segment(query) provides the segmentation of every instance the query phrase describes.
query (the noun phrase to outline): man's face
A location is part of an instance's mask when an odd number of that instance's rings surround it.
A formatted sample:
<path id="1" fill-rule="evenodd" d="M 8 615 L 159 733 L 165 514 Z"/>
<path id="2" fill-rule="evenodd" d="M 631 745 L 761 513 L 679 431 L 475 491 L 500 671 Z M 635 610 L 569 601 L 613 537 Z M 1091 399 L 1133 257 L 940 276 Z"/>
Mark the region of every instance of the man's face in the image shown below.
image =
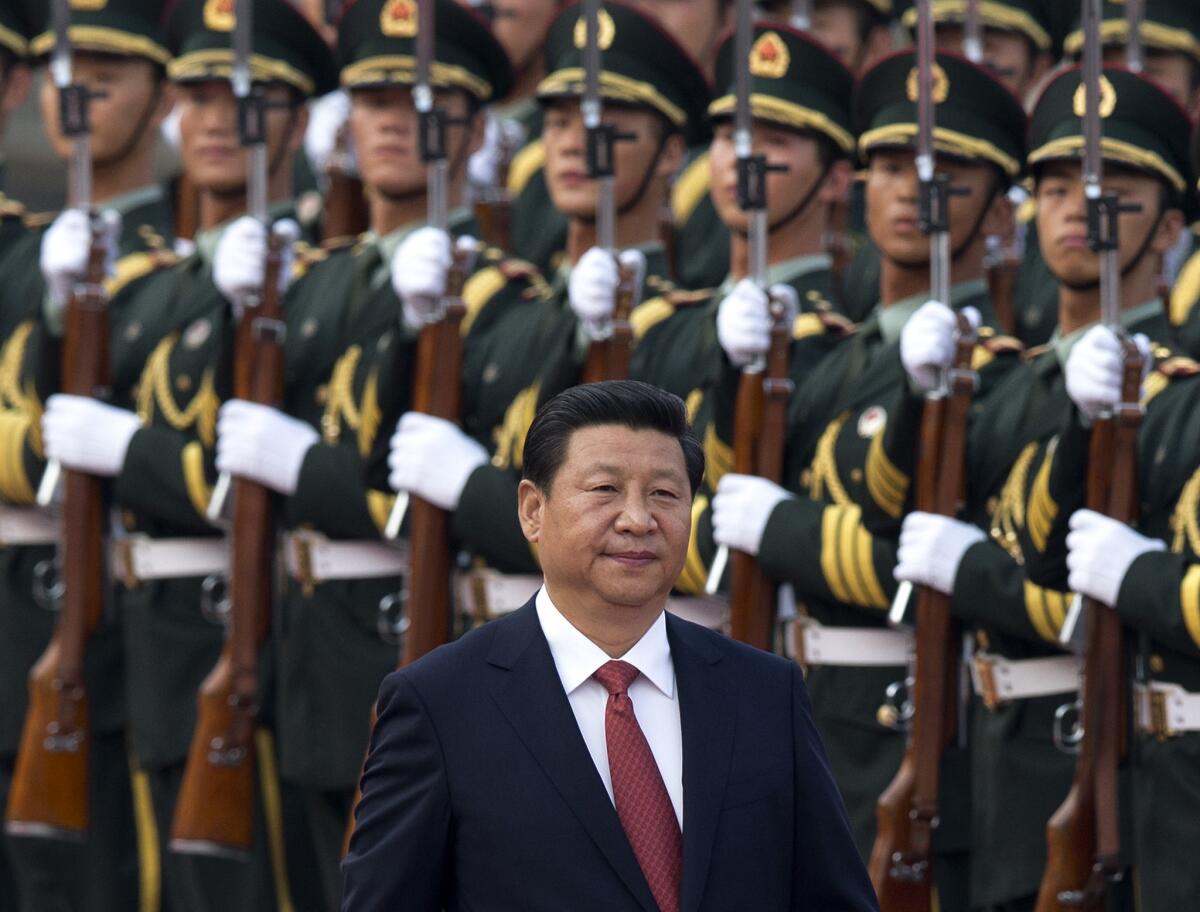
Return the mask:
<path id="1" fill-rule="evenodd" d="M 543 572 L 556 599 L 599 601 L 614 608 L 640 608 L 667 597 L 685 563 L 691 524 L 691 493 L 681 445 L 671 436 L 654 430 L 634 430 L 618 425 L 597 425 L 576 430 L 569 439 L 565 459 L 546 492 L 522 481 L 521 516 L 525 536 L 538 546 Z"/>
<path id="2" fill-rule="evenodd" d="M 673 37 L 710 76 L 713 72 L 718 41 L 729 24 L 730 18 L 721 8 L 718 0 L 633 0 L 633 5 L 646 15 L 657 20 L 663 29 Z"/>
<path id="3" fill-rule="evenodd" d="M 248 156 L 240 144 L 237 126 L 237 104 L 228 80 L 212 79 L 179 86 L 180 126 L 180 154 L 184 169 L 199 189 L 219 193 L 238 193 L 245 189 L 248 171 Z M 267 88 L 266 140 L 268 161 L 275 164 L 297 146 L 303 125 L 294 108 L 275 105 L 290 105 L 291 95 L 285 87 L 275 85 Z"/>
<path id="4" fill-rule="evenodd" d="M 131 151 L 139 132 L 156 129 L 161 119 L 158 109 L 162 91 L 152 64 L 144 60 L 81 52 L 73 55 L 72 74 L 74 81 L 101 95 L 90 100 L 91 151 L 94 161 L 102 164 Z M 42 81 L 40 99 L 43 122 L 53 149 L 60 158 L 68 159 L 72 152 L 72 142 L 60 132 L 59 90 L 47 74 Z"/>
<path id="5" fill-rule="evenodd" d="M 997 79 L 1019 98 L 1024 98 L 1033 88 L 1036 81 L 1043 72 L 1039 58 L 1034 56 L 1033 46 L 1029 40 L 1019 33 L 991 28 L 983 28 L 983 52 L 985 65 Z M 961 53 L 963 48 L 964 29 L 956 24 L 937 25 L 936 40 L 938 48 Z"/>
<path id="6" fill-rule="evenodd" d="M 768 173 L 766 192 L 768 211 L 768 224 L 773 225 L 790 215 L 824 176 L 816 140 L 789 130 L 756 121 L 753 126 L 753 152 L 767 156 L 768 164 L 783 166 L 788 170 Z M 738 207 L 738 192 L 737 159 L 732 124 L 722 123 L 715 131 L 710 157 L 712 174 L 710 188 L 715 207 L 722 221 L 733 230 L 744 232 L 748 229 L 749 214 Z"/>
<path id="7" fill-rule="evenodd" d="M 521 72 L 534 63 L 541 51 L 546 33 L 560 7 L 558 0 L 503 0 L 495 4 L 497 14 L 493 27 L 494 34 L 508 55 L 516 71 Z"/>
<path id="8" fill-rule="evenodd" d="M 862 61 L 864 53 L 859 26 L 859 13 L 851 3 L 830 2 L 818 5 L 810 14 L 810 32 L 824 43 L 833 54 L 846 66 L 857 73 Z"/>
<path id="9" fill-rule="evenodd" d="M 557 209 L 569 218 L 591 219 L 595 215 L 598 193 L 596 183 L 587 177 L 586 138 L 579 102 L 571 98 L 552 102 L 546 107 L 543 130 L 543 138 L 546 154 L 545 174 L 552 201 Z M 615 143 L 614 161 L 616 209 L 620 210 L 633 202 L 650 170 L 661 170 L 668 165 L 664 157 L 655 158 L 665 128 L 657 116 L 647 111 L 606 105 L 603 121 L 613 124 L 618 133 L 634 134 L 635 139 Z"/>
<path id="10" fill-rule="evenodd" d="M 354 142 L 360 175 L 366 187 L 394 197 L 406 196 L 423 188 L 426 183 L 426 169 L 420 158 L 418 132 L 419 119 L 410 88 L 406 86 L 355 89 L 351 94 L 352 103 L 349 122 Z M 469 108 L 466 99 L 460 92 L 437 93 L 437 102 L 455 121 L 466 117 Z M 447 129 L 447 147 L 451 160 L 462 158 L 463 126 L 455 124 Z"/>
<path id="11" fill-rule="evenodd" d="M 921 231 L 919 219 L 919 185 L 913 152 L 909 150 L 879 150 L 872 153 L 867 180 L 867 226 L 872 239 L 887 258 L 904 266 L 916 267 L 929 262 L 929 238 Z M 991 204 L 994 172 L 990 166 L 963 163 L 939 157 L 936 166 L 938 172 L 949 176 L 952 187 L 961 188 L 964 194 L 952 197 L 949 208 L 951 250 L 955 250 L 969 240 L 971 231 L 979 226 L 986 207 Z"/>
<path id="12" fill-rule="evenodd" d="M 1052 273 L 1067 286 L 1084 286 L 1097 283 L 1099 275 L 1099 257 L 1089 248 L 1087 233 L 1087 211 L 1079 162 L 1047 163 L 1039 176 L 1036 188 L 1038 236 L 1043 256 Z M 1131 172 L 1106 168 L 1103 184 L 1105 190 L 1117 194 L 1121 203 L 1141 207 L 1138 212 L 1122 212 L 1119 217 L 1119 254 L 1122 269 L 1130 265 L 1153 233 L 1150 252 L 1159 252 L 1178 236 L 1178 211 L 1169 219 L 1159 219 L 1161 185 L 1157 179 Z"/>

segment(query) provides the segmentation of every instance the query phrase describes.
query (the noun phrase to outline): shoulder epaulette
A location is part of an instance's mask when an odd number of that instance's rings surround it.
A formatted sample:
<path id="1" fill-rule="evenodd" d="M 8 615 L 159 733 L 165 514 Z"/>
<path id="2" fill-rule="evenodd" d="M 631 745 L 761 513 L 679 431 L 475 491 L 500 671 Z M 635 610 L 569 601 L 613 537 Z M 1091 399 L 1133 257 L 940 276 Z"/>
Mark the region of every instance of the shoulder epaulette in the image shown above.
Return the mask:
<path id="1" fill-rule="evenodd" d="M 1033 360 L 1051 350 L 1051 346 L 1048 344 L 1041 345 L 1028 348 L 1023 352 L 1022 359 L 1028 362 Z"/>
<path id="2" fill-rule="evenodd" d="M 1024 344 L 1017 338 L 1010 336 L 996 334 L 994 329 L 990 327 L 981 327 L 978 333 L 978 340 L 972 354 L 971 365 L 972 370 L 977 371 L 991 363 L 998 357 L 1004 355 L 1021 355 L 1025 350 Z"/>
<path id="3" fill-rule="evenodd" d="M 693 290 L 681 289 L 674 289 L 663 296 L 676 308 L 686 308 L 710 301 L 715 293 L 716 289 L 697 289 Z"/>
<path id="4" fill-rule="evenodd" d="M 1175 285 L 1171 292 L 1169 306 L 1169 318 L 1172 325 L 1177 327 L 1186 322 L 1192 310 L 1200 299 L 1200 250 L 1191 255 L 1178 274 Z"/>
<path id="5" fill-rule="evenodd" d="M 173 249 L 165 248 L 139 251 L 123 256 L 116 261 L 114 274 L 104 283 L 106 290 L 110 297 L 115 295 L 132 283 L 157 270 L 172 267 L 182 259 Z"/>
<path id="6" fill-rule="evenodd" d="M 497 263 L 497 267 L 507 280 L 511 281 L 532 278 L 541 274 L 535 265 L 524 260 L 508 258 Z"/>
<path id="7" fill-rule="evenodd" d="M 794 321 L 792 328 L 792 338 L 796 340 L 813 337 L 818 335 L 829 334 L 839 339 L 844 338 L 854 333 L 857 328 L 855 324 L 847 318 L 839 314 L 825 311 L 798 314 Z"/>
<path id="8" fill-rule="evenodd" d="M 669 295 L 654 297 L 644 301 L 635 308 L 629 316 L 635 339 L 641 339 L 651 328 L 669 317 L 675 312 L 676 308 Z"/>
<path id="9" fill-rule="evenodd" d="M 48 212 L 26 213 L 24 217 L 24 223 L 28 228 L 37 229 L 47 226 L 56 218 L 58 213 L 53 211 Z"/>
<path id="10" fill-rule="evenodd" d="M 532 176 L 545 164 L 545 147 L 543 141 L 539 139 L 529 143 L 516 154 L 510 164 L 506 187 L 509 193 L 515 197 L 521 193 Z"/>
<path id="11" fill-rule="evenodd" d="M 296 247 L 297 251 L 302 249 L 313 250 L 319 250 L 329 252 L 335 252 L 353 247 L 359 241 L 361 236 L 357 235 L 347 235 L 343 236 L 327 238 L 322 240 L 318 246 L 314 246 L 302 241 L 297 242 Z"/>
<path id="12" fill-rule="evenodd" d="M 691 216 L 702 199 L 709 191 L 711 176 L 709 153 L 705 152 L 697 157 L 685 167 L 673 187 L 671 193 L 671 209 L 676 226 L 684 224 Z"/>
<path id="13" fill-rule="evenodd" d="M 1017 209 L 1015 217 L 1018 222 L 1023 225 L 1027 225 L 1033 221 L 1037 213 L 1037 199 L 1031 196 L 1021 203 Z"/>
<path id="14" fill-rule="evenodd" d="M 1186 356 L 1178 356 L 1168 353 L 1167 357 L 1161 357 L 1156 349 L 1155 354 L 1159 361 L 1143 383 L 1141 403 L 1144 408 L 1174 381 L 1200 374 L 1200 363 Z"/>
<path id="15" fill-rule="evenodd" d="M 3 194 L 0 194 L 0 218 L 9 219 L 25 219 L 27 212 L 26 207 L 22 204 L 10 198 Z"/>

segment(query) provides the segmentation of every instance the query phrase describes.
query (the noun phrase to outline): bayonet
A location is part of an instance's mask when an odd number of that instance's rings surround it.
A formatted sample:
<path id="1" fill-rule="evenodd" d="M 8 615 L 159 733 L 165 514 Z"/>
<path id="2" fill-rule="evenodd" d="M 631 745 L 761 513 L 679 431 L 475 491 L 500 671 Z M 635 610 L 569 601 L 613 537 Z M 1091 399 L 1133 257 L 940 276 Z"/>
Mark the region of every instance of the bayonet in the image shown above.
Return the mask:
<path id="1" fill-rule="evenodd" d="M 983 32 L 980 14 L 980 0 L 966 0 L 964 11 L 963 40 L 963 53 L 968 59 L 977 64 L 982 64 L 984 60 L 984 51 Z"/>
<path id="2" fill-rule="evenodd" d="M 1145 15 L 1145 0 L 1126 0 L 1126 14 L 1129 33 L 1126 48 L 1126 62 L 1129 69 L 1138 73 L 1142 73 L 1144 62 L 1142 28 Z"/>
<path id="3" fill-rule="evenodd" d="M 811 28 L 811 0 L 792 0 L 791 6 L 790 25 L 795 29 L 806 31 Z"/>

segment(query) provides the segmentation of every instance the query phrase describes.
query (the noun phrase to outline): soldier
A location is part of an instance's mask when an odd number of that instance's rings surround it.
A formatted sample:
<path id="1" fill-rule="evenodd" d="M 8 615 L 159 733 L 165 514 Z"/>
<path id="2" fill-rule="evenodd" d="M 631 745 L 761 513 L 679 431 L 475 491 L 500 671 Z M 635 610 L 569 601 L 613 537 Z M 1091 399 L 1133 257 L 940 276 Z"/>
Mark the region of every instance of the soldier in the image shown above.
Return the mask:
<path id="1" fill-rule="evenodd" d="M 84 276 L 90 231 L 87 213 L 68 209 L 54 220 L 13 240 L 1 265 L 0 308 L 4 342 L 0 363 L 7 379 L 0 404 L 0 438 L 7 454 L 0 475 L 3 525 L 4 603 L 11 619 L 0 663 L 15 677 L 7 701 L 0 765 L 11 765 L 26 706 L 25 676 L 48 642 L 54 621 L 36 568 L 51 566 L 59 534 L 55 524 L 31 504 L 44 464 L 40 423 L 44 399 L 59 387 L 61 318 L 72 288 Z M 114 268 L 105 288 L 118 314 L 158 258 L 170 254 L 171 213 L 153 171 L 158 128 L 173 103 L 164 75 L 169 55 L 160 32 L 161 4 L 114 0 L 100 9 L 81 3 L 71 9 L 72 79 L 95 94 L 90 102 L 92 189 L 97 207 L 104 209 Z M 23 908 L 37 909 L 82 904 L 85 897 L 98 908 L 127 909 L 154 891 L 153 870 L 138 863 L 135 821 L 140 782 L 135 776 L 132 794 L 126 741 L 120 632 L 110 618 L 93 639 L 87 658 L 91 694 L 92 826 L 90 842 L 82 849 L 50 839 L 9 838 Z M 40 98 L 43 123 L 56 156 L 70 160 L 74 143 L 60 129 L 58 90 L 44 72 Z M 44 63 L 56 44 L 46 3 L 28 6 L 32 57 Z M 120 338 L 111 352 L 118 371 L 129 353 Z"/>
<path id="2" fill-rule="evenodd" d="M 218 421 L 217 467 L 287 495 L 284 558 L 288 573 L 278 652 L 277 730 L 281 779 L 295 801 L 286 829 L 294 899 L 316 909 L 337 909 L 341 894 L 339 861 L 357 780 L 366 751 L 371 707 L 381 680 L 400 660 L 395 636 L 380 634 L 379 604 L 398 587 L 407 563 L 401 550 L 380 540 L 394 497 L 366 477 L 372 452 L 388 440 L 378 432 L 409 406 L 413 366 L 411 337 L 418 333 L 439 290 L 417 266 L 451 259 L 451 242 L 441 230 L 423 227 L 428 210 L 427 181 L 418 151 L 418 117 L 412 94 L 418 13 L 414 0 L 360 0 L 341 21 L 338 34 L 342 84 L 350 94 L 349 122 L 370 207 L 371 230 L 358 240 L 305 255 L 305 271 L 288 290 L 286 312 L 288 322 L 286 411 L 233 399 L 223 405 Z M 449 198 L 462 199 L 468 153 L 482 141 L 485 104 L 507 94 L 513 76 L 506 55 L 483 21 L 451 0 L 437 2 L 432 74 L 438 106 L 460 124 L 448 131 Z M 465 292 L 469 316 L 463 325 L 467 383 L 477 387 L 484 362 L 475 352 L 492 330 L 519 337 L 536 275 L 531 267 L 502 259 L 498 251 L 484 250 Z M 217 248 L 214 270 L 218 288 L 233 301 L 262 285 L 263 261 L 245 251 L 261 250 L 265 232 L 260 223 L 244 218 L 235 223 Z M 449 222 L 459 248 L 475 250 L 476 244 L 465 232 L 476 230 L 467 210 L 458 208 Z"/>
<path id="3" fill-rule="evenodd" d="M 43 421 L 47 452 L 70 468 L 113 478 L 114 497 L 121 508 L 121 535 L 114 544 L 117 606 L 126 641 L 128 706 L 133 752 L 146 775 L 154 809 L 145 822 L 154 829 L 144 849 L 162 865 L 165 898 L 175 909 L 264 908 L 287 902 L 275 761 L 269 750 L 259 753 L 266 805 L 260 810 L 254 863 L 165 852 L 184 762 L 195 723 L 197 687 L 216 661 L 224 637 L 218 612 L 203 595 L 205 577 L 226 572 L 225 548 L 204 516 L 208 505 L 217 409 L 230 387 L 229 344 L 234 314 L 212 282 L 211 258 L 227 222 L 246 211 L 248 159 L 239 146 L 235 103 L 229 81 L 233 58 L 234 5 L 226 0 L 187 0 L 173 7 L 166 36 L 174 56 L 168 71 L 179 93 L 182 164 L 202 197 L 195 253 L 150 275 L 125 307 L 127 321 L 115 327 L 114 340 L 128 343 L 133 351 L 115 375 L 112 405 L 72 395 L 51 398 Z M 256 0 L 251 74 L 266 96 L 267 195 L 274 215 L 290 214 L 291 161 L 302 141 L 306 119 L 305 99 L 334 85 L 335 70 L 329 49 L 300 13 L 281 0 Z"/>
<path id="4" fill-rule="evenodd" d="M 967 521 L 917 512 L 905 517 L 895 577 L 951 594 L 953 611 L 973 625 L 976 652 L 972 665 L 976 694 L 970 737 L 973 794 L 971 908 L 1032 909 L 1045 863 L 1044 841 L 1035 838 L 1068 791 L 1074 763 L 1050 742 L 1056 710 L 1078 686 L 1078 660 L 1061 654 L 1057 640 L 1066 612 L 1068 593 L 1038 584 L 1023 571 L 1045 547 L 1059 509 L 1050 494 L 1048 470 L 1039 469 L 1070 409 L 1062 369 L 1075 345 L 1099 316 L 1098 258 L 1089 248 L 1081 174 L 1083 93 L 1079 68 L 1061 72 L 1045 90 L 1031 118 L 1029 163 L 1034 175 L 1042 255 L 1059 282 L 1059 326 L 1049 345 L 1027 352 L 1024 366 L 1010 371 L 974 408 L 968 443 Z M 1188 121 L 1181 109 L 1156 85 L 1124 69 L 1105 68 L 1101 104 L 1105 185 L 1140 210 L 1120 215 L 1121 321 L 1127 329 L 1161 341 L 1171 336 L 1162 300 L 1158 299 L 1155 256 L 1174 243 L 1184 224 L 1184 197 L 1192 181 L 1187 155 Z M 947 366 L 951 330 L 922 311 L 906 329 L 901 346 L 910 378 Z M 880 453 L 905 486 L 911 473 L 915 410 L 900 412 Z"/>
<path id="5" fill-rule="evenodd" d="M 890 685 L 904 679 L 909 644 L 903 634 L 878 630 L 895 591 L 890 575 L 896 552 L 892 536 L 874 537 L 861 524 L 862 511 L 891 490 L 892 474 L 867 471 L 869 455 L 904 398 L 905 383 L 897 352 L 902 328 L 928 295 L 931 243 L 918 227 L 918 184 L 914 162 L 917 80 L 914 53 L 904 52 L 886 58 L 860 80 L 854 103 L 860 154 L 867 162 L 868 230 L 883 255 L 880 305 L 874 316 L 834 349 L 796 389 L 790 405 L 784 488 L 757 477 L 729 474 L 721 478 L 711 512 L 714 542 L 754 555 L 769 578 L 792 584 L 805 617 L 792 626 L 797 658 L 805 657 L 815 715 L 847 805 L 860 851 L 866 856 L 874 840 L 876 800 L 898 767 L 905 740 L 894 719 L 879 710 Z M 984 235 L 1003 213 L 1002 198 L 1022 162 L 1025 116 L 1017 100 L 985 71 L 957 55 L 938 53 L 935 83 L 938 168 L 966 191 L 950 205 L 951 307 L 975 307 L 986 319 L 990 314 L 983 275 Z M 835 649 L 805 651 L 806 624 L 816 624 Z M 961 835 L 947 819 L 941 851 L 962 851 Z M 721 466 L 733 464 L 729 445 L 714 458 Z M 942 883 L 944 898 L 955 894 L 949 884 Z M 717 417 L 717 430 L 733 426 Z"/>

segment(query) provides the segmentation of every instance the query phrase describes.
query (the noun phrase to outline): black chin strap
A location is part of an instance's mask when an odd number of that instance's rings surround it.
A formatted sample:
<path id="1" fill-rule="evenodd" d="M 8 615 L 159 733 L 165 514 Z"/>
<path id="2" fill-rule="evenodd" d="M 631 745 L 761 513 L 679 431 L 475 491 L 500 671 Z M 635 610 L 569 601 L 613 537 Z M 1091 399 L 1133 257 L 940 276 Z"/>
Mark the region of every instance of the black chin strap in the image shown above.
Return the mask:
<path id="1" fill-rule="evenodd" d="M 800 216 L 813 201 L 824 184 L 832 168 L 832 164 L 822 171 L 797 205 L 787 212 L 781 217 L 768 225 L 768 234 L 772 234 L 784 228 Z M 744 228 L 732 229 L 741 237 L 748 237 L 748 229 Z"/>
<path id="2" fill-rule="evenodd" d="M 643 177 L 635 193 L 629 201 L 618 206 L 616 214 L 620 216 L 625 214 L 637 206 L 647 193 L 657 167 L 658 161 L 665 148 L 667 142 L 673 134 L 669 131 L 664 131 L 660 137 L 657 146 Z"/>
<path id="3" fill-rule="evenodd" d="M 102 166 L 115 162 L 121 161 L 130 155 L 142 136 L 156 110 L 161 98 L 163 90 L 163 84 L 161 80 L 156 83 L 153 94 L 148 104 L 136 121 L 133 129 L 125 143 L 114 153 L 101 159 L 96 159 L 93 164 Z"/>

